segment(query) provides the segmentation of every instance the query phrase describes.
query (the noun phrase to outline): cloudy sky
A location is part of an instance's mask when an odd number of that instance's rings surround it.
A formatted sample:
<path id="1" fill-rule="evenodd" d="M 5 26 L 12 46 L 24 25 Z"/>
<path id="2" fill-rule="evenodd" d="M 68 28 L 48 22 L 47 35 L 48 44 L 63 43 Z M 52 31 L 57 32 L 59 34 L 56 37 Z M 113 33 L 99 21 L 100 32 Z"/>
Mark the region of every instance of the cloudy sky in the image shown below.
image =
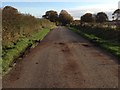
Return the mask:
<path id="1" fill-rule="evenodd" d="M 55 2 L 55 0 L 39 0 L 39 3 L 38 0 L 18 0 L 16 3 L 16 0 L 4 0 L 2 3 L 2 7 L 9 6 L 7 5 L 12 6 L 16 8 L 22 13 L 28 13 L 33 15 L 37 17 L 41 17 L 46 11 L 50 10 L 54 10 L 58 12 L 59 13 L 62 9 L 63 11 L 63 9 L 68 11 L 74 18 L 75 19 L 80 19 L 81 15 L 85 14 L 86 13 L 90 13 L 95 14 L 102 11 L 103 12 L 104 12 L 108 15 L 111 20 L 113 11 L 117 9 L 118 8 L 118 4 L 119 0 L 70 0 L 72 1 L 66 0 L 56 0 L 59 2 Z"/>

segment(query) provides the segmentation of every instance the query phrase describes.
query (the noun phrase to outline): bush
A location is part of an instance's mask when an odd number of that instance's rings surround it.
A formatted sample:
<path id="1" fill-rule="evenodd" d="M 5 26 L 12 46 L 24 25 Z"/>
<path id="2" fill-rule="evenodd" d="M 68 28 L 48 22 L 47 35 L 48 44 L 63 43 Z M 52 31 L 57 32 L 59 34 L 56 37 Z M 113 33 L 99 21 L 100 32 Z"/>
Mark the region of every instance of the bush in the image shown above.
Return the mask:
<path id="1" fill-rule="evenodd" d="M 18 58 L 20 54 L 26 50 L 26 48 L 30 46 L 35 43 L 36 40 L 40 40 L 44 38 L 44 36 L 48 33 L 51 28 L 55 27 L 55 23 L 48 21 L 50 20 L 44 19 L 36 18 L 33 16 L 29 14 L 23 14 L 18 12 L 18 10 L 10 6 L 7 6 L 3 8 L 2 11 L 3 12 L 2 15 L 3 18 L 2 19 L 3 23 L 2 21 L 2 27 L 3 25 L 2 30 L 3 34 L 2 35 L 2 60 L 3 64 L 2 62 L 3 71 L 6 71 L 9 67 L 9 66 L 14 60 L 14 59 Z M 48 29 L 45 29 L 46 28 Z"/>
<path id="2" fill-rule="evenodd" d="M 2 41 L 3 47 L 5 47 L 10 46 L 14 44 L 20 37 L 30 37 L 34 32 L 38 32 L 39 31 L 43 28 L 50 28 L 54 26 L 55 26 L 55 24 L 49 21 L 50 20 L 36 18 L 33 16 L 29 14 L 22 14 L 17 11 L 18 10 L 10 6 L 7 6 L 3 8 L 2 11 L 3 12 L 2 15 L 2 22 L 3 20 L 2 24 L 3 38 L 3 43 Z"/>

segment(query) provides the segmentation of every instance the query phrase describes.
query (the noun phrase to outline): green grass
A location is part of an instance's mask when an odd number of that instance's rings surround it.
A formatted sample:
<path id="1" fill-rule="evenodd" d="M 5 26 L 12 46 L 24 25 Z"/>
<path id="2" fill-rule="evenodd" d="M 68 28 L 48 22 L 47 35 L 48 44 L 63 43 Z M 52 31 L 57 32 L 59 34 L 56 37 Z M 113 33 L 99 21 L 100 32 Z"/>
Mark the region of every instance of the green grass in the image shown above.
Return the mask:
<path id="1" fill-rule="evenodd" d="M 111 53 L 119 58 L 120 58 L 120 44 L 118 43 L 113 42 L 108 40 L 105 40 L 96 36 L 93 34 L 91 34 L 85 33 L 79 30 L 72 27 L 68 27 L 71 28 L 69 29 L 76 33 L 82 36 L 90 41 L 96 45 L 108 51 L 108 52 L 112 52 Z"/>
<path id="2" fill-rule="evenodd" d="M 41 40 L 47 35 L 50 30 L 46 29 L 42 30 L 40 32 L 36 33 L 31 37 L 30 36 L 30 40 L 34 40 L 32 41 L 37 40 Z"/>
<path id="3" fill-rule="evenodd" d="M 23 53 L 26 49 L 28 47 L 31 45 L 32 45 L 36 44 L 33 42 L 36 40 L 41 40 L 47 35 L 50 30 L 51 29 L 42 29 L 44 30 L 40 30 L 40 31 L 33 34 L 32 37 L 28 38 L 23 38 L 23 37 L 19 39 L 17 43 L 15 43 L 17 44 L 10 47 L 12 48 L 2 52 L 4 52 L 4 54 L 2 60 L 2 68 L 3 72 L 6 72 L 8 69 L 10 65 L 15 59 L 19 57 L 21 53 Z"/>

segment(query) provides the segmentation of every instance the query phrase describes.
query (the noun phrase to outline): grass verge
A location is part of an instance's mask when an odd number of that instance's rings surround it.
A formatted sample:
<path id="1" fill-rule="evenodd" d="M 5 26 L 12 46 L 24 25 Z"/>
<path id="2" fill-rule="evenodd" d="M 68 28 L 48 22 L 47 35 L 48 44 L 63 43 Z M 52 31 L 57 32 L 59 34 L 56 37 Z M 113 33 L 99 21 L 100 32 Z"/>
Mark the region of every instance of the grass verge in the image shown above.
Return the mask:
<path id="1" fill-rule="evenodd" d="M 117 56 L 118 59 L 120 59 L 120 44 L 111 42 L 107 40 L 104 40 L 98 37 L 93 34 L 88 34 L 81 31 L 75 28 L 71 27 L 69 27 L 69 29 L 78 34 L 87 39 L 91 42 L 95 44 L 95 45 L 100 47 L 108 51 L 109 53 L 110 51 L 113 55 Z"/>
<path id="2" fill-rule="evenodd" d="M 47 35 L 50 30 L 51 29 L 42 29 L 44 30 L 40 30 L 39 32 L 33 34 L 32 37 L 26 38 L 23 37 L 18 40 L 16 44 L 11 46 L 10 49 L 3 50 L 2 63 L 2 69 L 3 73 L 7 71 L 10 66 L 14 61 L 14 60 L 20 56 L 21 54 L 21 53 L 25 52 L 26 48 L 33 46 L 35 43 L 35 41 L 37 41 L 41 40 Z"/>

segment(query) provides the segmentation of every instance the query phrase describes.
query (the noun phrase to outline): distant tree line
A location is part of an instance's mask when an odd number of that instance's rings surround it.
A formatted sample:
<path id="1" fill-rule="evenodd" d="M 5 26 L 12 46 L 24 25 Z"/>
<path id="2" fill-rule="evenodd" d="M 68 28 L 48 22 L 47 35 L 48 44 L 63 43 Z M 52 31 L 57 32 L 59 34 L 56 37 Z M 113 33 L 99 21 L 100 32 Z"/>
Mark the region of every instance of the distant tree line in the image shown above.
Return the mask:
<path id="1" fill-rule="evenodd" d="M 65 10 L 61 10 L 60 14 L 58 15 L 59 14 L 55 11 L 52 10 L 48 11 L 45 13 L 46 14 L 42 16 L 42 17 L 51 21 L 51 22 L 55 22 L 57 24 L 64 25 L 71 24 L 69 23 L 74 22 L 73 17 L 66 11 Z M 81 24 L 82 23 L 86 23 L 84 22 L 91 23 L 91 22 L 102 23 L 108 21 L 108 17 L 106 13 L 102 12 L 98 12 L 100 13 L 97 13 L 97 15 L 89 13 L 87 13 L 80 17 Z"/>
<path id="2" fill-rule="evenodd" d="M 100 23 L 101 25 L 106 22 L 110 22 L 109 21 L 107 14 L 104 12 L 99 12 L 96 14 L 87 13 L 82 16 L 81 15 L 80 21 L 83 26 L 84 24 L 85 23 Z M 118 9 L 114 11 L 112 15 L 113 15 L 112 19 L 113 17 L 113 20 L 111 24 L 113 24 L 117 26 L 119 29 L 120 27 L 120 9 Z"/>
<path id="3" fill-rule="evenodd" d="M 102 12 L 98 12 L 100 13 L 97 13 L 97 15 L 89 13 L 84 14 L 86 15 L 81 16 L 81 22 L 87 22 L 88 23 L 93 22 L 102 23 L 108 21 L 108 17 L 106 13 Z"/>
<path id="4" fill-rule="evenodd" d="M 45 15 L 42 16 L 43 18 L 48 19 L 52 22 L 55 22 L 56 24 L 65 25 L 69 24 L 73 21 L 73 17 L 66 11 L 65 10 L 61 10 L 60 14 L 58 15 L 59 14 L 55 11 L 51 10 L 49 12 L 48 10 L 45 14 Z"/>
<path id="5" fill-rule="evenodd" d="M 109 19 L 106 13 L 104 12 L 99 12 L 96 14 L 87 13 L 80 17 L 80 18 L 79 23 L 78 20 L 77 21 L 73 20 L 73 18 L 67 11 L 63 10 L 62 9 L 59 15 L 56 11 L 50 10 L 51 11 L 47 11 L 42 17 L 51 21 L 52 22 L 54 22 L 58 25 L 66 25 L 72 23 L 73 24 L 77 24 L 78 23 L 79 24 L 80 21 L 81 24 L 88 23 L 102 23 L 110 21 L 109 20 Z M 120 9 L 118 9 L 114 11 L 113 15 L 112 19 L 113 17 L 113 20 L 119 20 L 120 16 Z"/>

